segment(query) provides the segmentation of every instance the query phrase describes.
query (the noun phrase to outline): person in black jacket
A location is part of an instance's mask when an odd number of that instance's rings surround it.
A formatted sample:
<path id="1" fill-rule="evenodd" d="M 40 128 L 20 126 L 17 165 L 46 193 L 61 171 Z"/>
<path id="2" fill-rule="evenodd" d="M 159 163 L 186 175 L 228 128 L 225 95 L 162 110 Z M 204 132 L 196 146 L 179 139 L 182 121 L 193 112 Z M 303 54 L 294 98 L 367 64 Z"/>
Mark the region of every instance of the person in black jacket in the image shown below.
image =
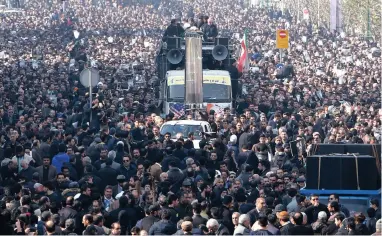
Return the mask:
<path id="1" fill-rule="evenodd" d="M 135 226 L 138 218 L 137 213 L 133 206 L 134 204 L 134 200 L 132 196 L 126 197 L 128 196 L 122 196 L 119 200 L 119 208 L 116 209 L 110 212 L 106 226 L 110 227 L 112 223 L 116 222 L 118 221 L 121 225 L 121 230 L 122 234 L 123 234 L 130 231 L 133 226 Z"/>
<path id="2" fill-rule="evenodd" d="M 169 219 L 170 219 L 172 223 L 176 224 L 177 223 L 179 219 L 179 215 L 176 209 L 178 207 L 179 203 L 179 199 L 177 195 L 173 194 L 172 194 L 168 196 L 168 205 L 167 209 L 170 214 L 171 214 Z"/>
<path id="3" fill-rule="evenodd" d="M 218 29 L 217 27 L 214 23 L 212 18 L 209 18 L 207 23 L 208 24 L 203 27 L 203 31 L 205 35 L 205 39 L 206 37 L 207 41 L 209 41 L 213 42 L 216 37 L 218 36 Z"/>
<path id="4" fill-rule="evenodd" d="M 202 211 L 201 204 L 198 202 L 197 202 L 193 204 L 192 203 L 193 213 L 194 214 L 192 218 L 193 218 L 193 224 L 194 228 L 199 228 L 200 225 L 205 225 L 207 223 L 207 219 L 201 216 L 201 209 Z"/>
<path id="5" fill-rule="evenodd" d="M 123 166 L 122 164 L 119 170 L 121 174 L 125 176 L 127 180 L 128 180 L 132 177 L 136 175 L 137 170 L 136 169 L 136 164 L 133 162 L 132 161 L 130 156 L 128 155 L 124 155 L 123 160 Z"/>
<path id="6" fill-rule="evenodd" d="M 238 140 L 239 144 L 239 147 L 243 147 L 243 146 L 247 147 L 249 143 L 251 144 L 249 150 L 251 150 L 254 143 L 251 143 L 249 142 L 251 141 L 251 137 L 252 135 L 250 130 L 250 126 L 248 125 L 245 126 L 243 131 L 244 131 L 240 136 Z"/>
<path id="7" fill-rule="evenodd" d="M 262 214 L 258 217 L 257 224 L 258 229 L 252 232 L 251 231 L 251 235 L 274 235 L 269 231 L 267 230 L 268 220 L 267 216 Z"/>
<path id="8" fill-rule="evenodd" d="M 366 222 L 365 224 L 368 229 L 370 234 L 372 234 L 376 232 L 376 225 L 377 219 L 375 217 L 375 210 L 372 208 L 368 208 L 367 211 L 368 219 L 367 217 Z"/>
<path id="9" fill-rule="evenodd" d="M 180 159 L 176 158 L 173 154 L 173 152 L 171 148 L 169 147 L 167 147 L 165 151 L 166 152 L 166 156 L 164 157 L 162 162 L 161 163 L 162 167 L 161 168 L 163 172 L 167 172 L 169 170 L 169 166 L 170 162 L 174 162 L 177 167 L 181 166 L 180 165 Z"/>
<path id="10" fill-rule="evenodd" d="M 182 171 L 177 167 L 176 163 L 172 161 L 172 162 L 169 163 L 169 169 L 167 173 L 168 175 L 168 181 L 169 181 L 171 185 L 179 185 L 179 187 L 180 187 L 183 181 L 184 177 L 184 175 Z"/>
<path id="11" fill-rule="evenodd" d="M 292 219 L 292 222 L 295 226 L 289 229 L 289 234 L 292 235 L 314 235 L 313 229 L 311 227 L 307 227 L 303 225 L 303 215 L 299 212 L 295 213 L 294 213 L 291 219 Z"/>
<path id="12" fill-rule="evenodd" d="M 355 218 L 356 226 L 356 231 L 361 235 L 369 235 L 371 234 L 368 229 L 366 225 L 364 222 L 366 219 L 365 215 L 362 213 L 356 213 L 354 217 Z"/>
<path id="13" fill-rule="evenodd" d="M 316 221 L 318 217 L 319 212 L 321 211 L 325 211 L 329 217 L 330 214 L 326 206 L 325 205 L 320 203 L 319 200 L 319 196 L 315 194 L 313 194 L 310 196 L 310 200 L 312 205 L 308 207 L 305 211 L 306 214 L 308 218 L 308 223 L 310 224 Z"/>
<path id="14" fill-rule="evenodd" d="M 1 168 L 1 177 L 5 186 L 8 182 L 17 182 L 18 180 L 17 171 L 17 167 L 16 163 L 9 159 L 5 160 L 3 160 L 4 164 Z"/>
<path id="15" fill-rule="evenodd" d="M 100 169 L 96 174 L 101 180 L 101 186 L 99 186 L 100 189 L 98 190 L 103 191 L 106 186 L 109 185 L 117 185 L 117 177 L 119 174 L 119 172 L 111 167 L 113 160 L 110 158 L 108 158 L 105 163 L 106 165 L 105 167 Z"/>
<path id="16" fill-rule="evenodd" d="M 229 209 L 231 208 L 233 204 L 233 200 L 232 196 L 228 195 L 227 195 L 223 197 L 222 205 L 223 203 L 222 210 L 223 224 L 225 225 L 231 234 L 233 234 L 234 230 L 234 226 L 232 220 L 232 215 L 233 211 Z"/>
<path id="17" fill-rule="evenodd" d="M 347 234 L 347 232 L 342 225 L 342 223 L 345 219 L 345 215 L 341 214 L 337 214 L 334 218 L 334 222 L 330 223 L 327 227 L 323 228 L 321 234 L 324 235 L 330 235 L 341 234 L 339 235 Z"/>
<path id="18" fill-rule="evenodd" d="M 209 234 L 212 235 L 230 235 L 230 233 L 226 227 L 225 228 L 224 224 L 218 222 L 218 220 L 212 218 L 207 221 L 207 225 L 206 225 L 209 231 Z"/>
<path id="19" fill-rule="evenodd" d="M 169 37 L 181 37 L 184 33 L 185 30 L 183 28 L 177 21 L 176 19 L 172 19 L 170 24 L 165 31 L 163 38 L 163 40 L 164 40 Z"/>
<path id="20" fill-rule="evenodd" d="M 171 215 L 172 215 L 169 210 L 165 209 L 163 209 L 161 215 L 161 220 L 153 224 L 149 231 L 149 235 L 171 235 L 175 233 L 176 233 L 177 229 L 176 225 L 170 221 Z"/>
<path id="21" fill-rule="evenodd" d="M 261 197 L 256 199 L 256 205 L 255 209 L 252 210 L 247 213 L 249 215 L 250 219 L 250 222 L 252 226 L 257 220 L 260 214 L 261 213 L 265 212 L 266 208 L 267 208 L 266 203 L 264 198 Z"/>
<path id="22" fill-rule="evenodd" d="M 141 230 L 145 230 L 148 233 L 152 225 L 160 220 L 158 217 L 158 213 L 160 209 L 161 208 L 157 205 L 151 205 L 147 207 L 146 206 L 145 211 L 146 217 L 139 221 L 136 226 L 140 228 Z"/>
<path id="23" fill-rule="evenodd" d="M 65 208 L 64 208 L 59 211 L 60 219 L 62 221 L 66 221 L 68 219 L 75 219 L 77 215 L 77 212 L 74 208 L 73 210 L 74 198 L 72 197 L 67 197 L 66 200 L 66 204 Z"/>
<path id="24" fill-rule="evenodd" d="M 89 209 L 90 206 L 92 202 L 91 193 L 92 195 L 91 187 L 86 183 L 82 185 L 81 186 L 81 192 L 80 196 L 75 200 L 77 200 L 82 203 L 82 208 L 86 210 Z"/>

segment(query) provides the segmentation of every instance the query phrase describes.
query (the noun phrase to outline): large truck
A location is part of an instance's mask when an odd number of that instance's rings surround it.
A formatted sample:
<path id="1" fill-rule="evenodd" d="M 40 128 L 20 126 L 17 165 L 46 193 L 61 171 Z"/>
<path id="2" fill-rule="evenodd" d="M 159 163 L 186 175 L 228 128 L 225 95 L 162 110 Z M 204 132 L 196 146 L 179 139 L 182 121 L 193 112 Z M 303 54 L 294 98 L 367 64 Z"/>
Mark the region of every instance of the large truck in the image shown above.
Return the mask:
<path id="1" fill-rule="evenodd" d="M 222 113 L 225 108 L 232 108 L 232 91 L 231 78 L 228 71 L 220 70 L 203 70 L 203 109 L 209 110 L 213 110 L 218 113 Z M 183 114 L 185 95 L 185 74 L 184 70 L 172 70 L 167 72 L 166 77 L 162 84 L 160 100 L 163 102 L 163 113 L 168 114 L 171 112 L 177 115 Z"/>
<path id="2" fill-rule="evenodd" d="M 237 81 L 237 78 L 231 78 L 230 69 L 234 60 L 232 56 L 233 47 L 229 46 L 229 38 L 216 38 L 213 42 L 207 41 L 203 41 L 199 44 L 191 39 L 193 36 L 191 32 L 184 38 L 168 38 L 163 42 L 157 57 L 158 74 L 160 79 L 160 91 L 159 102 L 162 108 L 162 112 L 166 115 L 171 112 L 178 116 L 184 116 L 186 108 L 189 108 L 189 98 L 190 94 L 200 95 L 197 100 L 198 108 L 209 111 L 213 110 L 217 113 L 223 113 L 225 108 L 231 109 L 233 105 L 233 100 L 234 96 L 232 87 L 232 81 Z M 192 93 L 186 92 L 186 87 L 190 88 L 189 81 L 195 81 L 199 80 L 197 83 L 199 87 Z M 203 81 L 201 83 L 199 78 Z"/>

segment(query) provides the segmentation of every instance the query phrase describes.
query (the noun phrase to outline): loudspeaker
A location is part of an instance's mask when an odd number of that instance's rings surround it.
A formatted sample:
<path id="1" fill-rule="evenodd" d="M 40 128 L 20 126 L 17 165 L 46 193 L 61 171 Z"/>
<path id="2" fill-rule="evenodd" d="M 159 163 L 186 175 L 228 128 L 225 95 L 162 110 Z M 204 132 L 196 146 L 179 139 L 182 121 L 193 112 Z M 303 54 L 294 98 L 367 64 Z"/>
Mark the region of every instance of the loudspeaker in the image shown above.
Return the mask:
<path id="1" fill-rule="evenodd" d="M 380 173 L 381 153 L 381 149 L 380 147 L 376 145 L 366 144 L 353 144 L 349 143 L 351 144 L 314 144 L 312 147 L 311 155 L 319 155 L 342 154 L 350 154 L 354 153 L 360 155 L 367 155 L 371 156 L 375 158 L 375 164 Z"/>
<path id="2" fill-rule="evenodd" d="M 355 155 L 324 155 L 320 156 L 317 155 L 313 156 L 307 157 L 306 170 L 306 189 L 344 190 L 358 190 L 357 177 L 357 168 L 358 170 L 358 181 L 360 190 L 376 190 L 380 188 L 380 182 L 378 170 L 375 161 L 374 157 L 367 155 L 353 156 Z M 358 169 L 357 166 L 357 161 L 358 163 Z"/>
<path id="3" fill-rule="evenodd" d="M 345 154 L 345 145 L 343 144 L 313 144 L 312 149 L 312 155 L 327 155 L 335 153 L 338 154 Z"/>
<path id="4" fill-rule="evenodd" d="M 167 59 L 170 63 L 174 65 L 178 64 L 182 61 L 183 57 L 183 56 L 182 52 L 178 49 L 171 49 L 167 54 Z"/>
<path id="5" fill-rule="evenodd" d="M 221 45 L 217 45 L 213 48 L 212 53 L 212 55 L 215 60 L 220 61 L 221 61 L 227 58 L 228 54 L 228 50 L 225 46 Z"/>

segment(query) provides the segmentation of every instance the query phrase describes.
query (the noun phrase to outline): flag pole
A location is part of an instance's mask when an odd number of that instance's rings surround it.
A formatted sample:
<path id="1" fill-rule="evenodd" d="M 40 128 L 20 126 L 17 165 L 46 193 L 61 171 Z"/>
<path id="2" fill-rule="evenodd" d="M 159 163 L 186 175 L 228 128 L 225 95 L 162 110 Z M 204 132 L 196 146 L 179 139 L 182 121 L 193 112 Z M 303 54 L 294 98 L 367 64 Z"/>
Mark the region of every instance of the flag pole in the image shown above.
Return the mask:
<path id="1" fill-rule="evenodd" d="M 244 32 L 245 36 L 245 44 L 246 56 L 245 65 L 244 64 L 245 68 L 246 69 L 248 70 L 249 65 L 248 56 L 248 48 L 247 33 L 248 32 L 247 27 Z"/>

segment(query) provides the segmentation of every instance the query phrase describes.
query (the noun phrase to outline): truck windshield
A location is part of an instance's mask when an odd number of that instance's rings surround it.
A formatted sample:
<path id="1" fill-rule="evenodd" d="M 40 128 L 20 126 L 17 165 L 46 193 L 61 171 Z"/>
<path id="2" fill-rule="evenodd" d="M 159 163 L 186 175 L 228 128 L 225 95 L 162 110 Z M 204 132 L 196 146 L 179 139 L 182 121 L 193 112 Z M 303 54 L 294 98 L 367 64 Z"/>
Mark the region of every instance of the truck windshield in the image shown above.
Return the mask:
<path id="1" fill-rule="evenodd" d="M 231 85 L 215 84 L 208 83 L 210 84 L 203 84 L 203 101 L 208 103 L 227 102 L 227 103 L 231 102 Z M 185 92 L 184 85 L 170 85 L 172 86 L 168 86 L 167 94 L 167 98 L 168 102 L 183 102 L 184 100 L 184 94 Z"/>
<path id="2" fill-rule="evenodd" d="M 186 138 L 187 138 L 189 133 L 192 132 L 194 133 L 194 138 L 197 140 L 201 140 L 201 133 L 203 130 L 201 126 L 199 125 L 189 125 L 185 124 L 167 125 L 166 124 L 162 126 L 160 133 L 163 135 L 165 135 L 165 133 L 169 133 L 171 134 L 171 138 L 176 138 L 176 134 L 178 133 L 182 133 L 183 137 Z"/>

